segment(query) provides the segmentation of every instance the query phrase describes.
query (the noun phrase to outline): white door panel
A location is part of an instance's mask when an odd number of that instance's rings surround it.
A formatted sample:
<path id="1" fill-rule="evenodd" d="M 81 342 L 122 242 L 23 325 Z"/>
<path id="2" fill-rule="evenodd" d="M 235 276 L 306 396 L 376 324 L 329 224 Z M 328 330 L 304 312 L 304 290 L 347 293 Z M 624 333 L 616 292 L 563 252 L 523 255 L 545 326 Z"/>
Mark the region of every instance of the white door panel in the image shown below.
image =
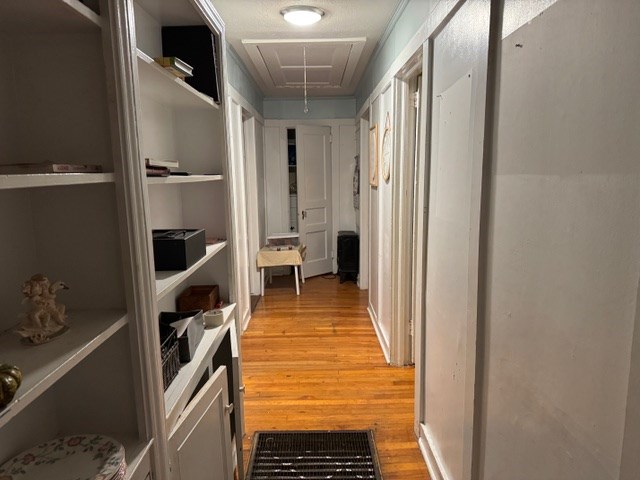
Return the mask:
<path id="1" fill-rule="evenodd" d="M 299 230 L 301 242 L 307 247 L 307 254 L 304 267 L 306 277 L 324 274 L 332 271 L 332 259 L 331 242 L 333 234 L 332 227 L 331 162 L 330 127 L 304 126 L 297 126 L 296 132 L 297 177 L 298 191 Z"/>

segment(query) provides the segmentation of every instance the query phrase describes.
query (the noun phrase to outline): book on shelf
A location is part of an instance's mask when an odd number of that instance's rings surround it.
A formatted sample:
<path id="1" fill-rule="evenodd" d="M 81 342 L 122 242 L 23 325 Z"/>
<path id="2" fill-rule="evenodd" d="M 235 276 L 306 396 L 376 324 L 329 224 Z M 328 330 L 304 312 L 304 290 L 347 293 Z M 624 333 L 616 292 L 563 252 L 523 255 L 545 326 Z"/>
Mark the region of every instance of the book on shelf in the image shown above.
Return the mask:
<path id="1" fill-rule="evenodd" d="M 55 162 L 43 162 L 39 163 L 20 163 L 0 165 L 0 174 L 35 174 L 58 173 L 101 173 L 103 170 L 101 165 L 85 164 L 53 163 Z"/>
<path id="2" fill-rule="evenodd" d="M 188 64 L 179 58 L 174 56 L 167 56 L 163 57 L 158 57 L 154 58 L 154 61 L 178 77 L 182 78 L 189 77 L 193 76 L 193 68 Z"/>
<path id="3" fill-rule="evenodd" d="M 146 169 L 146 176 L 149 177 L 166 177 L 170 175 L 170 169 L 166 167 L 155 167 L 147 166 Z"/>
<path id="4" fill-rule="evenodd" d="M 145 160 L 145 165 L 148 167 L 165 167 L 171 169 L 175 169 L 179 168 L 179 161 L 158 160 L 153 158 L 147 157 Z"/>

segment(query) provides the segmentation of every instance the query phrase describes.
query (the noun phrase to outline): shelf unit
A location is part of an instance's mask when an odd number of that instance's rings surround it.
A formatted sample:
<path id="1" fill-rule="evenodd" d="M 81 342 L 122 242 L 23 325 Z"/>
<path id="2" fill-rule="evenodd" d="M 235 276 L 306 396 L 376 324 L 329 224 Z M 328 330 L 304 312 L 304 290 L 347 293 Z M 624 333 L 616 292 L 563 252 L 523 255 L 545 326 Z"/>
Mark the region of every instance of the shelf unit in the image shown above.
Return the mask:
<path id="1" fill-rule="evenodd" d="M 0 362 L 18 366 L 23 371 L 23 381 L 12 402 L 0 411 L 0 463 L 29 447 L 62 435 L 100 432 L 119 440 L 125 447 L 129 479 L 144 478 L 150 469 L 150 452 L 157 439 L 149 420 L 151 407 L 140 393 L 149 386 L 149 373 L 140 360 L 145 344 L 139 333 L 144 319 L 134 298 L 138 295 L 132 275 L 136 263 L 129 220 L 135 208 L 127 203 L 125 193 L 129 174 L 119 151 L 121 119 L 117 117 L 116 72 L 112 59 L 118 57 L 112 44 L 113 20 L 111 2 L 67 0 L 8 0 L 0 3 L 0 50 L 4 66 L 0 74 L 0 164 L 41 162 L 99 164 L 104 173 L 86 174 L 32 174 L 0 176 L 0 218 L 4 233 L 0 255 L 0 302 L 4 308 L 0 320 Z M 26 309 L 22 302 L 21 284 L 37 273 L 45 274 L 51 281 L 64 280 L 70 290 L 59 292 L 57 301 L 66 306 L 69 330 L 45 345 L 24 345 L 14 331 Z"/>
<path id="2" fill-rule="evenodd" d="M 153 59 L 163 55 L 162 29 L 166 27 L 185 26 L 202 29 L 205 25 L 215 37 L 221 85 L 224 90 L 224 25 L 207 0 L 177 0 L 170 2 L 155 0 L 133 0 L 135 35 L 132 40 L 135 46 L 138 83 L 136 87 L 137 123 L 141 163 L 146 158 L 179 162 L 179 169 L 190 172 L 189 176 L 149 177 L 146 182 L 146 197 L 148 226 L 147 239 L 151 239 L 152 229 L 205 229 L 206 237 L 219 240 L 207 246 L 205 255 L 185 271 L 155 272 L 154 317 L 163 311 L 176 311 L 176 298 L 188 287 L 194 285 L 218 285 L 221 299 L 228 304 L 224 309 L 224 327 L 206 330 L 191 361 L 182 365 L 177 376 L 163 394 L 163 421 L 169 444 L 169 477 L 178 480 L 180 476 L 180 449 L 172 442 L 181 425 L 191 422 L 202 425 L 211 423 L 188 417 L 202 408 L 194 404 L 211 386 L 204 380 L 213 375 L 212 360 L 221 344 L 225 332 L 236 328 L 236 310 L 234 302 L 233 261 L 230 216 L 228 208 L 231 191 L 227 176 L 228 164 L 224 92 L 220 92 L 221 105 L 158 65 Z M 242 480 L 242 432 L 233 441 L 228 437 L 225 447 L 235 448 L 239 475 Z M 221 419 L 220 432 L 242 429 L 230 429 L 230 415 L 223 411 L 214 417 Z M 212 466 L 217 478 L 232 479 L 234 473 Z M 241 401 L 239 392 L 230 392 L 225 385 L 225 395 Z M 239 370 L 228 369 L 226 375 L 238 374 Z M 236 402 L 238 411 L 242 411 L 241 405 Z M 194 76 L 199 74 L 194 67 Z"/>
<path id="3" fill-rule="evenodd" d="M 0 175 L 0 220 L 3 226 L 0 285 L 0 362 L 19 366 L 24 380 L 11 404 L 0 410 L 0 464 L 29 447 L 62 435 L 103 432 L 125 445 L 128 480 L 180 480 L 180 469 L 170 462 L 189 452 L 171 450 L 171 435 L 195 407 L 194 400 L 211 394 L 213 382 L 220 390 L 220 399 L 232 398 L 241 413 L 239 359 L 225 361 L 232 368 L 216 370 L 216 381 L 203 383 L 203 371 L 213 375 L 213 359 L 230 342 L 228 333 L 236 329 L 235 303 L 224 307 L 224 327 L 207 331 L 191 363 L 185 364 L 167 392 L 163 391 L 158 326 L 159 311 L 174 310 L 176 297 L 189 285 L 218 283 L 223 300 L 234 302 L 232 231 L 230 227 L 228 167 L 225 107 L 155 64 L 151 57 L 161 56 L 161 27 L 180 25 L 206 25 L 217 37 L 222 91 L 225 84 L 224 25 L 208 0 L 47 0 L 7 0 L 0 3 L 0 49 L 5 67 L 0 74 L 0 163 L 42 162 L 98 164 L 104 173 Z M 67 306 L 69 330 L 45 345 L 25 346 L 14 332 L 24 311 L 21 283 L 40 272 L 54 281 L 63 280 L 71 289 L 59 292 L 58 301 Z M 206 247 L 206 255 L 188 270 L 177 272 L 154 272 L 151 232 L 152 228 L 205 228 L 207 237 L 220 240 Z M 145 158 L 180 161 L 180 167 L 193 175 L 158 178 L 145 177 L 145 162 Z M 229 429 L 231 415 L 222 412 L 218 435 L 231 458 L 232 445 L 242 466 L 242 428 Z M 214 478 L 230 480 L 234 473 L 226 470 Z M 73 75 L 60 61 L 73 62 Z M 235 443 L 227 433 L 236 430 Z M 229 386 L 220 379 L 229 374 Z"/>

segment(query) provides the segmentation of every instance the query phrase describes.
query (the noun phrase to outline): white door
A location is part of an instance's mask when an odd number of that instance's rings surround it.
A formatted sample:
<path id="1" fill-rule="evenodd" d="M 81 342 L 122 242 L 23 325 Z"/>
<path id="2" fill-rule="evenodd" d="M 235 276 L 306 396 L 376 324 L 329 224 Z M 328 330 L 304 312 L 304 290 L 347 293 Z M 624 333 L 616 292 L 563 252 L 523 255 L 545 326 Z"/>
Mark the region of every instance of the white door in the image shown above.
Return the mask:
<path id="1" fill-rule="evenodd" d="M 304 274 L 308 277 L 324 274 L 332 271 L 332 208 L 330 127 L 306 126 L 297 126 L 296 133 L 297 180 L 298 204 L 298 227 L 301 241 L 307 248 L 306 259 L 304 265 Z"/>
<path id="2" fill-rule="evenodd" d="M 227 368 L 221 365 L 185 409 L 181 415 L 176 426 L 169 436 L 169 444 L 171 459 L 172 480 L 233 480 L 234 474 L 230 425 L 230 413 L 233 406 L 228 404 L 227 375 Z"/>

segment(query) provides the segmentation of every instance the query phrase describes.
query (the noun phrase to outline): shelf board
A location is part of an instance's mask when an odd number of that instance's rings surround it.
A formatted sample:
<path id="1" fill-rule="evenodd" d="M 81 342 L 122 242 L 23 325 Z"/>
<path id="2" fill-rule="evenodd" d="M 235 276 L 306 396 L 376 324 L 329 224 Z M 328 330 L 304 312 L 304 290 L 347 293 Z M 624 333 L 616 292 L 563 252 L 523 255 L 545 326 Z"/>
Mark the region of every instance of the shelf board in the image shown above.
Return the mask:
<path id="1" fill-rule="evenodd" d="M 0 30 L 4 33 L 58 33 L 99 31 L 102 25 L 102 20 L 100 16 L 78 0 L 61 0 L 53 1 L 31 0 L 21 0 L 10 2 L 0 2 Z"/>
<path id="2" fill-rule="evenodd" d="M 28 174 L 6 175 L 0 175 L 0 190 L 9 189 L 31 188 L 57 186 L 90 184 L 103 183 L 115 183 L 115 175 L 112 173 L 50 173 L 48 174 Z"/>
<path id="3" fill-rule="evenodd" d="M 102 21 L 100 15 L 95 12 L 85 5 L 78 0 L 59 0 L 64 4 L 74 10 L 78 14 L 99 27 L 103 26 L 102 25 Z"/>
<path id="4" fill-rule="evenodd" d="M 138 49 L 137 52 L 140 81 L 142 93 L 171 106 L 183 108 L 211 108 L 218 109 L 219 107 L 212 98 L 198 91 L 182 80 L 170 73 L 158 64 L 148 55 Z"/>
<path id="5" fill-rule="evenodd" d="M 140 465 L 145 456 L 149 451 L 153 443 L 153 440 L 147 442 L 139 439 L 139 438 L 128 437 L 126 438 L 118 438 L 118 439 L 125 449 L 125 455 L 127 467 L 127 471 L 125 475 L 125 480 L 129 480 L 137 473 L 136 470 Z"/>
<path id="6" fill-rule="evenodd" d="M 235 321 L 234 312 L 237 304 L 230 304 L 222 308 L 225 321 L 221 327 L 205 330 L 202 338 L 191 361 L 181 366 L 178 374 L 164 393 L 165 405 L 165 412 L 168 431 L 172 428 L 191 397 L 193 390 L 208 367 L 212 357 L 222 340 L 231 323 Z"/>
<path id="7" fill-rule="evenodd" d="M 127 324 L 128 320 L 124 310 L 72 310 L 67 313 L 70 330 L 47 344 L 35 346 L 27 346 L 22 344 L 19 338 L 11 329 L 0 334 L 0 350 L 3 362 L 18 366 L 23 374 L 23 381 L 12 402 L 4 409 L 0 411 L 0 427 L 5 424 L 114 334 Z"/>
<path id="8" fill-rule="evenodd" d="M 183 281 L 227 246 L 227 242 L 223 241 L 212 245 L 207 245 L 205 256 L 199 260 L 187 270 L 181 271 L 163 271 L 155 272 L 156 280 L 156 293 L 158 301 Z"/>
<path id="9" fill-rule="evenodd" d="M 179 176 L 157 177 L 147 177 L 147 183 L 151 185 L 176 184 L 187 183 L 214 182 L 223 180 L 223 175 L 190 175 L 188 176 Z"/>

